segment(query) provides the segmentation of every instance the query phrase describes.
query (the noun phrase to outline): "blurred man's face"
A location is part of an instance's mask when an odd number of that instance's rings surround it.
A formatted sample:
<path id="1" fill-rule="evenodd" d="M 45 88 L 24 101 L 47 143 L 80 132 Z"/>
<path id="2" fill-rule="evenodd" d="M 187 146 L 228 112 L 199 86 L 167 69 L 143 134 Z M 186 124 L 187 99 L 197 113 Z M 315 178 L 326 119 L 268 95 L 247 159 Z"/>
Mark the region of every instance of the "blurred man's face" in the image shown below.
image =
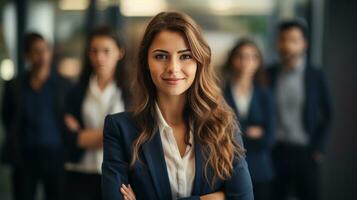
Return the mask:
<path id="1" fill-rule="evenodd" d="M 301 30 L 298 28 L 293 27 L 293 28 L 288 29 L 281 32 L 280 32 L 278 40 L 277 47 L 283 62 L 290 62 L 295 61 L 301 57 L 304 53 L 307 47 L 307 43 Z"/>
<path id="2" fill-rule="evenodd" d="M 51 59 L 52 57 L 50 48 L 46 41 L 39 39 L 33 42 L 31 47 L 27 53 L 26 55 L 27 59 L 33 69 L 34 68 L 49 67 L 51 63 Z"/>

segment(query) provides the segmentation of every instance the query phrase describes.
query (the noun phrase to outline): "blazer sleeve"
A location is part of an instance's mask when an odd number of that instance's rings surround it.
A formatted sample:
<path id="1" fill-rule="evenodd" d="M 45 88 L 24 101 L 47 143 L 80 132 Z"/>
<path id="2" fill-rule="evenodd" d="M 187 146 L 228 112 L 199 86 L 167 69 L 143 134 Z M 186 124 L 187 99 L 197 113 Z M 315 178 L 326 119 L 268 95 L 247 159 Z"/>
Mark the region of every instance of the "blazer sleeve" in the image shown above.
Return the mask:
<path id="1" fill-rule="evenodd" d="M 263 91 L 262 96 L 263 97 L 261 101 L 264 115 L 264 121 L 262 125 L 263 131 L 263 135 L 262 137 L 257 139 L 253 138 L 250 138 L 246 136 L 243 136 L 245 141 L 246 145 L 250 147 L 250 151 L 259 151 L 259 152 L 263 150 L 269 149 L 273 146 L 275 138 L 274 134 L 275 124 L 275 113 L 274 102 L 273 97 L 270 91 L 266 90 L 267 91 Z"/>
<path id="2" fill-rule="evenodd" d="M 275 134 L 274 136 L 275 130 L 275 110 L 274 106 L 273 97 L 270 91 L 266 91 L 265 94 L 265 105 L 264 109 L 265 113 L 264 120 L 265 118 L 265 124 L 263 136 L 264 143 L 264 147 L 269 149 L 273 146 L 275 139 Z"/>
<path id="3" fill-rule="evenodd" d="M 104 147 L 104 156 L 102 166 L 102 194 L 103 200 L 122 200 L 123 197 L 119 190 L 122 184 L 128 184 L 128 163 L 125 158 L 123 147 L 122 139 L 120 131 L 115 125 L 111 116 L 110 115 L 106 117 L 104 127 L 104 137 L 103 141 Z"/>
<path id="4" fill-rule="evenodd" d="M 253 192 L 253 188 L 250 175 L 245 157 L 240 157 L 242 158 L 236 158 L 233 163 L 234 169 L 234 171 L 232 177 L 224 182 L 223 190 L 225 194 L 226 199 L 229 200 L 254 200 Z M 243 145 L 241 134 L 239 133 L 236 139 L 237 139 L 238 144 Z"/>
<path id="5" fill-rule="evenodd" d="M 80 130 L 74 131 L 70 130 L 66 125 L 64 121 L 64 117 L 63 116 L 62 123 L 63 137 L 64 143 L 66 147 L 66 160 L 70 162 L 76 163 L 79 162 L 82 157 L 84 153 L 85 149 L 82 148 L 78 146 L 78 137 L 79 133 L 77 132 Z M 68 114 L 72 115 L 73 116 L 80 122 L 81 122 L 79 112 L 80 114 L 81 103 L 80 99 L 79 101 L 81 95 L 78 95 L 82 92 L 76 87 L 73 87 L 66 95 L 64 106 L 64 110 L 63 115 Z M 83 124 L 80 125 L 83 126 Z"/>
<path id="6" fill-rule="evenodd" d="M 235 165 L 234 166 L 234 172 L 232 177 L 224 183 L 224 192 L 227 200 L 252 200 L 254 199 L 253 194 L 253 189 L 251 181 L 251 179 L 246 161 L 242 157 L 242 159 L 238 161 L 237 160 Z"/>
<path id="7" fill-rule="evenodd" d="M 331 99 L 330 94 L 328 88 L 328 84 L 325 76 L 321 71 L 319 74 L 319 103 L 318 101 L 319 105 L 318 123 L 314 140 L 315 142 L 315 149 L 313 149 L 323 153 L 325 150 L 325 146 L 328 134 L 328 130 L 330 126 L 332 117 L 332 112 Z"/>

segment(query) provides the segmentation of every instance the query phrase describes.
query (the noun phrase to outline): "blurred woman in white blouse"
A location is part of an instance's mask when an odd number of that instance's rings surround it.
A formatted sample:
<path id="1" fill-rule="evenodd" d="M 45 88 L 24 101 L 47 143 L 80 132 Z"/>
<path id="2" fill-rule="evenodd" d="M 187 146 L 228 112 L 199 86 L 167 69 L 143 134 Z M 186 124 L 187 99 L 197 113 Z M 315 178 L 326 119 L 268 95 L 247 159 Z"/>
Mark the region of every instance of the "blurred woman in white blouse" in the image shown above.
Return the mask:
<path id="1" fill-rule="evenodd" d="M 103 138 L 103 129 L 104 119 L 106 115 L 124 111 L 126 106 L 125 99 L 127 93 L 124 88 L 123 69 L 122 63 L 125 53 L 122 42 L 117 33 L 112 30 L 108 27 L 100 27 L 92 32 L 89 38 L 87 53 L 87 63 L 84 67 L 80 81 L 69 93 L 64 121 L 66 129 L 65 137 L 67 154 L 67 161 L 65 165 L 67 184 L 67 199 L 77 199 L 96 200 L 101 199 L 101 166 L 103 158 L 102 142 Z"/>

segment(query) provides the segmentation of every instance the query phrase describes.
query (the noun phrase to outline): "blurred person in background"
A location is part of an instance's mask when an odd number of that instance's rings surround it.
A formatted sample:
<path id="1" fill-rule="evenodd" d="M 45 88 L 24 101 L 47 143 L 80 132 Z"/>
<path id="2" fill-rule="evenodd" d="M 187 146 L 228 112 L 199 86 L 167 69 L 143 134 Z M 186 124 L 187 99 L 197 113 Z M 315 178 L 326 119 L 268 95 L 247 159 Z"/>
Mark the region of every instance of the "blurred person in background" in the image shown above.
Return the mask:
<path id="1" fill-rule="evenodd" d="M 7 83 L 6 84 L 3 99 L 2 114 L 6 135 L 4 147 L 2 154 L 2 160 L 12 166 L 12 190 L 14 200 L 33 200 L 40 182 L 44 185 L 44 197 L 51 200 L 60 199 L 63 191 L 63 168 L 64 158 L 62 130 L 63 126 L 63 112 L 66 93 L 71 85 L 67 81 L 60 77 L 52 67 L 52 49 L 44 37 L 37 33 L 28 33 L 25 38 L 25 52 L 26 60 L 29 65 L 29 70 L 22 74 L 19 74 L 17 78 Z"/>
<path id="2" fill-rule="evenodd" d="M 73 199 L 74 200 L 97 200 L 101 199 L 101 166 L 103 158 L 103 126 L 105 115 L 124 111 L 127 105 L 126 94 L 123 84 L 124 76 L 122 63 L 125 53 L 123 42 L 117 32 L 108 27 L 99 27 L 92 32 L 89 38 L 88 47 L 86 54 L 88 61 L 84 67 L 79 83 L 71 89 L 68 98 L 64 120 L 66 125 L 66 139 L 67 161 L 65 165 L 66 177 L 66 186 L 67 200 Z"/>
<path id="3" fill-rule="evenodd" d="M 331 119 L 331 111 L 330 98 L 325 77 L 321 71 L 308 63 L 307 64 L 306 53 L 308 46 L 307 26 L 301 20 L 293 20 L 283 22 L 279 25 L 277 41 L 277 46 L 280 56 L 280 61 L 269 69 L 269 75 L 275 96 L 277 117 L 276 135 L 277 141 L 273 151 L 273 156 L 276 174 L 274 200 L 286 199 L 293 194 L 301 200 L 315 200 L 319 199 L 318 190 L 319 164 L 323 159 L 325 142 L 327 136 L 327 132 Z"/>
<path id="4" fill-rule="evenodd" d="M 233 109 L 239 121 L 243 135 L 243 139 L 244 145 L 247 151 L 247 156 L 246 158 L 253 183 L 254 197 L 255 200 L 269 200 L 271 195 L 271 182 L 273 178 L 273 168 L 271 156 L 271 151 L 274 140 L 275 112 L 273 108 L 272 94 L 267 84 L 266 75 L 263 66 L 263 58 L 261 52 L 256 44 L 252 40 L 246 39 L 242 39 L 234 46 L 230 53 L 226 64 L 223 69 L 224 79 L 227 82 L 224 91 L 224 95 L 227 102 Z"/>

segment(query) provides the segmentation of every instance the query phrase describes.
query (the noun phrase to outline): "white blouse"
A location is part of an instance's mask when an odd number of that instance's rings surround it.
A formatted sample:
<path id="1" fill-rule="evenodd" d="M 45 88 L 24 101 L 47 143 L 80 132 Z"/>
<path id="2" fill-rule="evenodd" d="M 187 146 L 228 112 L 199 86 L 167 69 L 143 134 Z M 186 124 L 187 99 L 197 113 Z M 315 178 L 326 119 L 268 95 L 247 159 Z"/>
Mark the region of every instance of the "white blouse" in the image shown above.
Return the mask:
<path id="1" fill-rule="evenodd" d="M 253 91 L 251 89 L 248 94 L 244 96 L 239 94 L 239 90 L 237 93 L 237 89 L 236 87 L 232 85 L 232 91 L 231 91 L 233 95 L 234 102 L 238 110 L 239 116 L 239 117 L 244 118 L 245 118 L 249 115 L 248 114 L 252 97 L 252 95 Z"/>
<path id="2" fill-rule="evenodd" d="M 181 157 L 176 141 L 173 134 L 173 130 L 167 123 L 163 117 L 158 105 L 156 105 L 158 116 L 158 125 L 164 153 L 171 190 L 172 198 L 174 200 L 180 198 L 192 196 L 191 195 L 195 174 L 195 160 L 194 145 L 193 134 L 190 130 L 190 139 L 189 141 L 191 145 L 187 145 L 185 154 Z"/>
<path id="3" fill-rule="evenodd" d="M 104 123 L 104 119 L 106 115 L 124 111 L 124 103 L 121 97 L 121 91 L 116 85 L 114 81 L 113 81 L 106 86 L 102 92 L 98 86 L 97 78 L 93 75 L 90 79 L 89 86 L 86 93 L 82 106 L 82 117 L 85 128 L 90 129 L 103 129 Z M 103 159 L 103 149 L 89 149 L 91 150 L 86 150 L 82 158 L 79 163 L 66 163 L 65 166 L 66 170 L 76 171 L 84 173 L 101 173 L 101 166 Z"/>

